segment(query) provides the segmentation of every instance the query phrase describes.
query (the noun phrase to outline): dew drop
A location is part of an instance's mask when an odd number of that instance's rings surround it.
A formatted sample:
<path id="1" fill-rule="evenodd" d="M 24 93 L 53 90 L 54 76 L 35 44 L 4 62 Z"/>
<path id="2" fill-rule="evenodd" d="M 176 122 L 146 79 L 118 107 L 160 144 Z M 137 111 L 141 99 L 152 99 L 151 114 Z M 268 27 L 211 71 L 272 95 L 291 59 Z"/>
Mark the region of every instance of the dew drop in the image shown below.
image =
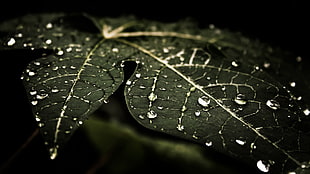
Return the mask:
<path id="1" fill-rule="evenodd" d="M 280 103 L 275 100 L 268 100 L 266 103 L 266 105 L 270 108 L 274 110 L 276 110 L 280 108 Z"/>
<path id="2" fill-rule="evenodd" d="M 310 110 L 307 108 L 303 110 L 304 115 L 309 116 L 310 114 Z"/>
<path id="3" fill-rule="evenodd" d="M 55 93 L 60 92 L 58 91 L 60 90 L 55 88 L 50 91 L 53 93 Z"/>
<path id="4" fill-rule="evenodd" d="M 231 65 L 234 67 L 239 67 L 240 66 L 240 62 L 235 60 L 231 62 Z"/>
<path id="5" fill-rule="evenodd" d="M 266 62 L 266 60 L 263 65 L 263 67 L 267 69 L 270 68 L 271 65 L 270 62 Z"/>
<path id="6" fill-rule="evenodd" d="M 42 63 L 39 62 L 34 62 L 33 64 L 38 66 Z"/>
<path id="7" fill-rule="evenodd" d="M 268 162 L 260 160 L 258 161 L 257 162 L 257 166 L 260 171 L 265 172 L 269 172 L 269 169 L 271 165 L 272 164 L 275 162 L 271 161 Z"/>
<path id="8" fill-rule="evenodd" d="M 155 111 L 151 110 L 147 112 L 147 116 L 149 119 L 153 119 L 157 117 L 157 113 Z"/>
<path id="9" fill-rule="evenodd" d="M 200 97 L 198 99 L 198 104 L 204 107 L 208 107 L 211 101 L 209 98 L 210 97 L 204 96 Z"/>
<path id="10" fill-rule="evenodd" d="M 152 92 L 151 92 L 148 97 L 149 100 L 153 102 L 154 101 L 157 99 L 157 95 Z"/>
<path id="11" fill-rule="evenodd" d="M 83 121 L 79 120 L 81 121 L 78 121 L 78 124 L 81 125 L 83 124 Z"/>
<path id="12" fill-rule="evenodd" d="M 60 56 L 64 54 L 64 51 L 60 49 L 58 49 L 56 53 L 56 55 Z"/>
<path id="13" fill-rule="evenodd" d="M 291 82 L 289 83 L 291 87 L 296 87 L 296 82 Z"/>
<path id="14" fill-rule="evenodd" d="M 298 56 L 297 58 L 296 56 L 296 61 L 299 62 L 303 61 L 302 60 L 302 57 Z"/>
<path id="15" fill-rule="evenodd" d="M 41 100 L 46 98 L 47 96 L 48 98 L 48 94 L 39 94 L 41 95 L 36 95 L 36 99 L 37 99 Z"/>
<path id="16" fill-rule="evenodd" d="M 7 46 L 13 46 L 16 42 L 17 41 L 13 38 L 9 38 L 11 39 L 7 42 Z"/>
<path id="17" fill-rule="evenodd" d="M 46 26 L 46 29 L 49 29 L 53 28 L 53 24 L 51 23 L 47 23 L 49 24 L 46 24 L 45 28 Z"/>
<path id="18" fill-rule="evenodd" d="M 128 80 L 127 79 L 126 85 L 131 85 L 132 83 L 132 81 Z"/>
<path id="19" fill-rule="evenodd" d="M 41 128 L 45 126 L 45 124 L 41 122 L 42 123 L 40 123 L 37 125 Z"/>
<path id="20" fill-rule="evenodd" d="M 32 95 L 36 95 L 37 93 L 37 91 L 30 91 L 29 94 Z"/>
<path id="21" fill-rule="evenodd" d="M 178 132 L 179 131 L 183 131 L 184 129 L 184 125 L 178 124 L 177 127 Z"/>
<path id="22" fill-rule="evenodd" d="M 57 147 L 53 148 L 51 148 L 49 149 L 50 155 L 50 159 L 53 160 L 55 159 L 58 153 L 57 152 Z"/>
<path id="23" fill-rule="evenodd" d="M 119 49 L 117 48 L 112 48 L 112 52 L 118 53 L 119 51 Z"/>
<path id="24" fill-rule="evenodd" d="M 234 98 L 235 103 L 237 103 L 239 105 L 244 105 L 248 102 L 245 100 L 245 95 L 240 93 L 238 95 L 237 93 L 235 100 Z"/>
<path id="25" fill-rule="evenodd" d="M 142 76 L 140 75 L 142 74 L 139 73 L 135 74 L 136 79 L 137 78 L 140 78 Z"/>
<path id="26" fill-rule="evenodd" d="M 236 138 L 235 142 L 240 145 L 245 145 L 246 143 L 246 141 L 245 140 L 237 139 Z"/>
<path id="27" fill-rule="evenodd" d="M 196 117 L 200 116 L 201 113 L 198 109 L 195 113 L 195 116 L 198 116 Z"/>
<path id="28" fill-rule="evenodd" d="M 212 146 L 213 142 L 212 144 L 212 141 L 207 141 L 206 140 L 205 145 L 209 147 Z"/>
<path id="29" fill-rule="evenodd" d="M 52 40 L 51 39 L 47 39 L 46 41 L 45 39 L 45 43 L 49 45 L 52 44 Z"/>
<path id="30" fill-rule="evenodd" d="M 30 76 L 34 76 L 35 74 L 35 72 L 29 71 L 28 74 Z"/>
<path id="31" fill-rule="evenodd" d="M 34 106 L 38 104 L 38 101 L 36 100 L 32 101 L 31 100 L 31 104 Z"/>

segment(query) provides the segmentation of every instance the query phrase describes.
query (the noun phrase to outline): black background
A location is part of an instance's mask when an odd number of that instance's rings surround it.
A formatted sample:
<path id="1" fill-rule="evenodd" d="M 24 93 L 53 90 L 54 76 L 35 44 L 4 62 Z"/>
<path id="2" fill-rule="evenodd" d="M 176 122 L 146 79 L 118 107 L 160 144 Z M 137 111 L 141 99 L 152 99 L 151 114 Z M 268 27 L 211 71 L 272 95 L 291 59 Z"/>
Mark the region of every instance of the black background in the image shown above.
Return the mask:
<path id="1" fill-rule="evenodd" d="M 220 1 L 176 0 L 170 1 L 166 0 L 154 1 L 133 1 L 129 0 L 125 1 L 114 0 L 90 1 L 85 1 L 81 0 L 77 1 L 53 0 L 55 1 L 2 1 L 0 7 L 0 21 L 2 22 L 8 19 L 31 13 L 66 12 L 86 12 L 95 15 L 116 17 L 126 15 L 134 15 L 140 18 L 150 19 L 165 22 L 171 22 L 190 17 L 202 27 L 208 27 L 209 23 L 221 28 L 227 28 L 233 31 L 239 31 L 250 37 L 260 39 L 260 40 L 293 52 L 304 59 L 308 59 L 309 55 L 308 50 L 310 38 L 309 29 L 309 21 L 310 12 L 307 8 L 306 2 L 292 1 L 281 1 L 277 2 L 265 1 L 247 1 L 243 2 L 231 1 Z M 20 75 L 27 62 L 16 62 L 16 60 L 1 56 L 1 67 L 2 110 L 0 123 L 1 125 L 1 139 L 0 164 L 8 159 L 32 133 L 36 126 L 32 118 L 30 110 L 20 78 Z M 25 152 L 14 161 L 14 164 L 27 160 L 30 155 L 45 160 L 46 154 L 37 155 L 31 154 L 35 151 L 45 151 L 44 145 L 38 147 L 38 144 L 42 144 L 43 140 L 36 138 L 37 143 L 33 143 L 30 147 L 26 148 Z"/>

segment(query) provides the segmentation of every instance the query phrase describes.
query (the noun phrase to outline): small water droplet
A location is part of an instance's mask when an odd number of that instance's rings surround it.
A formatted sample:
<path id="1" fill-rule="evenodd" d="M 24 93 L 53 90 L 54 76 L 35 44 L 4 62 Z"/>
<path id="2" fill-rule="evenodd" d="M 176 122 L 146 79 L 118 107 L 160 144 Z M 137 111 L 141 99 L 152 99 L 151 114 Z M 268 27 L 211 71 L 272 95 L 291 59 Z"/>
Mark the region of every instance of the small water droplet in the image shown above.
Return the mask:
<path id="1" fill-rule="evenodd" d="M 139 73 L 135 74 L 136 79 L 137 78 L 140 78 L 142 76 L 140 75 L 142 74 Z"/>
<path id="2" fill-rule="evenodd" d="M 291 82 L 289 83 L 291 87 L 296 87 L 296 82 Z"/>
<path id="3" fill-rule="evenodd" d="M 56 55 L 59 55 L 60 56 L 64 54 L 64 51 L 62 49 L 58 49 L 56 53 Z"/>
<path id="4" fill-rule="evenodd" d="M 245 145 L 246 143 L 246 141 L 245 140 L 237 139 L 236 138 L 235 142 L 240 145 Z"/>
<path id="5" fill-rule="evenodd" d="M 212 144 L 212 141 L 207 141 L 206 140 L 205 145 L 209 147 L 212 146 L 213 142 Z"/>
<path id="6" fill-rule="evenodd" d="M 204 96 L 200 97 L 198 99 L 198 104 L 199 104 L 204 107 L 208 107 L 211 101 L 209 98 L 210 97 Z"/>
<path id="7" fill-rule="evenodd" d="M 251 149 L 256 149 L 257 148 L 255 144 L 256 143 L 251 143 L 250 146 Z"/>
<path id="8" fill-rule="evenodd" d="M 309 116 L 310 114 L 310 110 L 307 108 L 303 110 L 304 115 Z"/>
<path id="9" fill-rule="evenodd" d="M 51 39 L 47 39 L 46 41 L 45 39 L 45 43 L 49 45 L 52 44 L 52 40 Z"/>
<path id="10" fill-rule="evenodd" d="M 132 81 L 128 80 L 127 79 L 126 85 L 131 85 L 132 83 Z"/>
<path id="11" fill-rule="evenodd" d="M 221 90 L 224 91 L 226 90 L 226 87 L 224 86 L 222 86 Z"/>
<path id="12" fill-rule="evenodd" d="M 184 129 L 184 125 L 178 124 L 176 128 L 177 128 L 178 131 L 183 131 Z"/>
<path id="13" fill-rule="evenodd" d="M 240 93 L 238 95 L 237 93 L 235 100 L 234 98 L 235 103 L 237 103 L 239 105 L 244 105 L 248 102 L 245 100 L 245 95 Z"/>
<path id="14" fill-rule="evenodd" d="M 267 69 L 270 68 L 271 65 L 270 62 L 266 62 L 266 60 L 263 65 L 263 67 Z"/>
<path id="15" fill-rule="evenodd" d="M 50 91 L 53 93 L 55 93 L 60 92 L 58 91 L 60 90 L 55 88 Z"/>
<path id="16" fill-rule="evenodd" d="M 39 122 L 41 121 L 41 118 L 38 116 L 36 116 L 35 119 L 38 123 Z"/>
<path id="17" fill-rule="evenodd" d="M 302 162 L 301 165 L 302 170 L 303 169 L 307 169 L 310 168 L 310 161 L 308 162 L 304 161 L 306 162 Z"/>
<path id="18" fill-rule="evenodd" d="M 276 110 L 280 108 L 280 103 L 275 100 L 271 99 L 273 100 L 268 100 L 266 103 L 266 105 L 270 108 L 274 110 Z"/>
<path id="19" fill-rule="evenodd" d="M 40 62 L 33 62 L 33 64 L 39 66 L 40 64 Z"/>
<path id="20" fill-rule="evenodd" d="M 112 52 L 118 53 L 119 51 L 119 49 L 117 48 L 112 48 Z"/>
<path id="21" fill-rule="evenodd" d="M 53 28 L 53 24 L 51 23 L 47 23 L 49 24 L 46 24 L 45 28 L 46 26 L 46 29 L 49 29 Z"/>
<path id="22" fill-rule="evenodd" d="M 240 66 L 240 62 L 236 60 L 235 60 L 231 62 L 231 65 L 234 67 L 239 67 Z"/>
<path id="23" fill-rule="evenodd" d="M 146 118 L 142 115 L 139 115 L 138 117 L 143 120 L 144 119 Z"/>
<path id="24" fill-rule="evenodd" d="M 153 102 L 154 101 L 157 99 L 157 95 L 152 92 L 151 92 L 148 97 L 149 100 Z"/>
<path id="25" fill-rule="evenodd" d="M 296 61 L 299 62 L 303 61 L 302 60 L 302 58 L 303 57 L 300 56 L 296 57 Z"/>
<path id="26" fill-rule="evenodd" d="M 78 121 L 78 124 L 81 125 L 83 124 L 83 121 L 79 120 L 81 121 Z"/>
<path id="27" fill-rule="evenodd" d="M 35 72 L 29 71 L 28 74 L 30 76 L 34 76 L 35 74 Z"/>
<path id="28" fill-rule="evenodd" d="M 48 94 L 39 94 L 41 95 L 36 95 L 36 99 L 37 99 L 41 100 L 46 98 L 47 96 L 48 98 Z"/>
<path id="29" fill-rule="evenodd" d="M 36 95 L 37 93 L 37 91 L 30 91 L 29 94 L 32 95 Z"/>
<path id="30" fill-rule="evenodd" d="M 257 166 L 260 171 L 264 172 L 268 172 L 270 167 L 270 164 L 261 160 L 260 160 L 258 161 L 257 162 Z"/>
<path id="31" fill-rule="evenodd" d="M 195 112 L 195 116 L 198 116 L 196 117 L 200 116 L 201 112 L 198 110 L 196 111 Z"/>
<path id="32" fill-rule="evenodd" d="M 45 124 L 41 122 L 37 125 L 41 128 L 45 126 Z"/>
<path id="33" fill-rule="evenodd" d="M 16 42 L 17 41 L 13 38 L 9 38 L 11 39 L 7 42 L 7 46 L 13 46 Z"/>
<path id="34" fill-rule="evenodd" d="M 146 89 L 146 87 L 142 85 L 140 85 L 139 88 L 142 89 Z"/>
<path id="35" fill-rule="evenodd" d="M 57 150 L 57 147 L 53 147 L 55 148 L 51 148 L 49 149 L 50 155 L 50 159 L 53 160 L 55 159 L 58 153 L 57 152 L 58 148 Z"/>
<path id="36" fill-rule="evenodd" d="M 31 100 L 31 104 L 34 106 L 38 104 L 38 101 L 36 100 L 32 101 Z"/>
<path id="37" fill-rule="evenodd" d="M 56 66 L 51 69 L 55 71 L 59 69 L 59 67 L 57 66 Z"/>
<path id="38" fill-rule="evenodd" d="M 147 116 L 149 119 L 153 119 L 157 117 L 157 113 L 153 110 L 151 110 L 147 112 Z"/>

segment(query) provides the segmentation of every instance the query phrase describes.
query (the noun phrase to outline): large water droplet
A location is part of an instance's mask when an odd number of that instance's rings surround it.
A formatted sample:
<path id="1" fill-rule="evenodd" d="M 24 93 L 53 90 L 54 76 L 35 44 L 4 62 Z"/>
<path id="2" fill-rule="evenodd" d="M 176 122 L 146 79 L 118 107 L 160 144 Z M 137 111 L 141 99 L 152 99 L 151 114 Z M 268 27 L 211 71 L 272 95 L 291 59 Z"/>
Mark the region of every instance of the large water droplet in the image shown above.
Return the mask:
<path id="1" fill-rule="evenodd" d="M 296 87 L 296 82 L 291 82 L 289 83 L 291 87 Z"/>
<path id="2" fill-rule="evenodd" d="M 204 96 L 200 97 L 199 97 L 197 101 L 198 101 L 198 104 L 204 107 L 208 107 L 211 101 L 209 98 L 210 97 Z"/>
<path id="3" fill-rule="evenodd" d="M 274 110 L 276 110 L 280 108 L 280 103 L 275 100 L 271 99 L 273 100 L 268 100 L 266 103 L 266 105 L 270 108 Z"/>
<path id="4" fill-rule="evenodd" d="M 36 100 L 32 101 L 31 100 L 31 104 L 34 106 L 38 104 L 38 101 Z"/>
<path id="5" fill-rule="evenodd" d="M 157 113 L 155 111 L 151 110 L 149 112 L 148 110 L 147 116 L 149 119 L 153 119 L 157 117 Z"/>
<path id="6" fill-rule="evenodd" d="M 195 112 L 195 116 L 198 116 L 196 117 L 200 116 L 201 112 L 198 110 L 196 111 Z"/>
<path id="7" fill-rule="evenodd" d="M 234 98 L 235 103 L 237 103 L 239 105 L 244 105 L 248 102 L 245 100 L 245 95 L 240 93 L 238 95 L 237 93 L 235 100 Z"/>
<path id="8" fill-rule="evenodd" d="M 46 23 L 46 29 L 50 29 L 53 28 L 53 24 L 52 23 L 48 23 L 47 25 Z"/>

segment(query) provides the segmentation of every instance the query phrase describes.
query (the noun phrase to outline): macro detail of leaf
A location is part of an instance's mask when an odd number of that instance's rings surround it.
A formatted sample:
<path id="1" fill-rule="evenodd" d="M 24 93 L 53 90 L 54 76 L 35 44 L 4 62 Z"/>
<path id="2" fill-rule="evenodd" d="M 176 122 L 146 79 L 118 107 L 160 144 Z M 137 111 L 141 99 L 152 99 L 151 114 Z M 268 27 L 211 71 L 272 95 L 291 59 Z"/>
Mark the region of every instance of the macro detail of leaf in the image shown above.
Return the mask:
<path id="1" fill-rule="evenodd" d="M 15 22 L 16 31 L 3 41 L 4 49 L 40 49 L 53 50 L 53 54 L 46 54 L 29 64 L 22 75 L 34 114 L 51 154 L 51 158 L 55 158 L 59 147 L 63 146 L 75 129 L 115 91 L 123 81 L 123 62 L 134 61 L 137 65 L 134 73 L 126 82 L 125 95 L 128 108 L 133 117 L 141 124 L 147 128 L 190 140 L 234 157 L 257 167 L 261 172 L 280 173 L 299 173 L 309 170 L 310 156 L 309 111 L 300 105 L 300 100 L 285 87 L 268 73 L 270 61 L 276 61 L 271 48 L 237 34 L 215 28 L 199 29 L 191 23 L 164 24 L 150 21 L 136 21 L 124 18 L 114 19 L 99 19 L 87 16 L 79 16 L 88 26 L 79 28 L 74 17 L 69 18 L 58 16 L 54 17 L 48 16 L 34 17 L 24 19 L 40 20 L 39 26 L 30 26 L 34 21 L 25 21 L 25 25 L 21 25 L 22 21 Z"/>

